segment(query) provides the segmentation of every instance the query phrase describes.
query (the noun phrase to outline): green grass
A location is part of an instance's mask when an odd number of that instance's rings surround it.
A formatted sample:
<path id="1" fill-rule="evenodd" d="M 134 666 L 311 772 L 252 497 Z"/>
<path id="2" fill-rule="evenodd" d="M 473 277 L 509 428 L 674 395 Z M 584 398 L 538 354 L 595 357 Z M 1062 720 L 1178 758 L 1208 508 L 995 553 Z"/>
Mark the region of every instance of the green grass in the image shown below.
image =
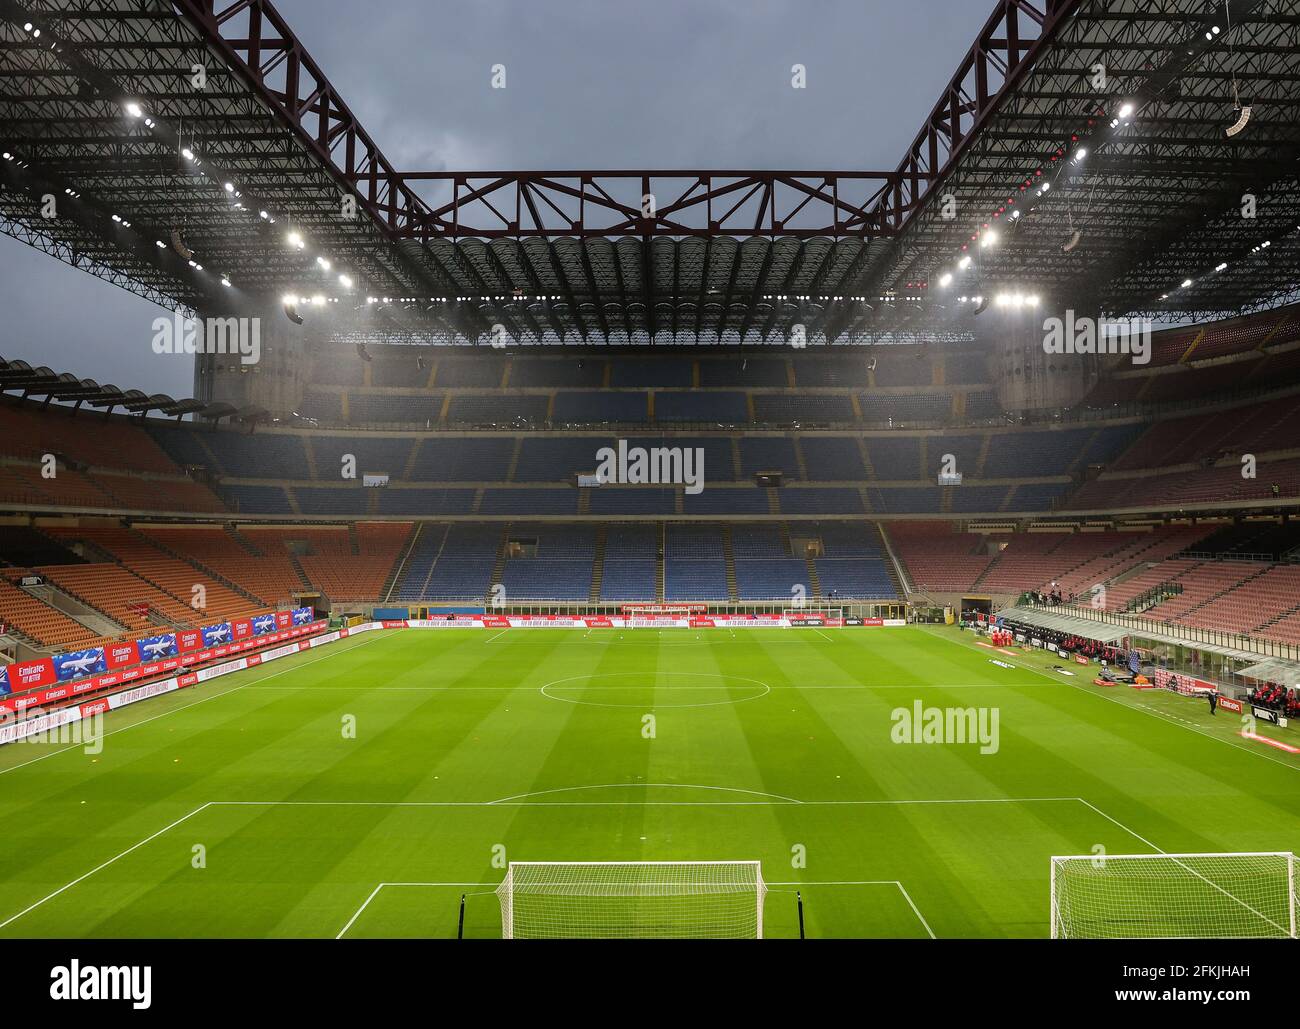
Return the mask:
<path id="1" fill-rule="evenodd" d="M 1083 668 L 1072 680 L 1050 672 L 1042 655 L 999 656 L 950 630 L 619 631 L 378 631 L 110 715 L 101 754 L 47 744 L 14 744 L 0 751 L 0 934 L 24 937 L 335 937 L 454 936 L 459 896 L 468 892 L 467 934 L 499 936 L 494 847 L 513 860 L 760 860 L 771 888 L 765 913 L 769 936 L 796 934 L 794 888 L 802 891 L 811 936 L 1036 937 L 1048 934 L 1048 858 L 1060 854 L 1230 851 L 1300 850 L 1300 764 L 1284 753 L 1238 738 L 1236 719 L 1177 696 L 1092 687 Z M 997 754 L 982 754 L 976 745 L 901 745 L 891 742 L 891 712 L 919 700 L 928 706 L 997 708 L 1001 735 Z M 656 717 L 654 739 L 643 737 L 643 715 Z M 355 739 L 343 735 L 346 717 L 355 717 Z"/>

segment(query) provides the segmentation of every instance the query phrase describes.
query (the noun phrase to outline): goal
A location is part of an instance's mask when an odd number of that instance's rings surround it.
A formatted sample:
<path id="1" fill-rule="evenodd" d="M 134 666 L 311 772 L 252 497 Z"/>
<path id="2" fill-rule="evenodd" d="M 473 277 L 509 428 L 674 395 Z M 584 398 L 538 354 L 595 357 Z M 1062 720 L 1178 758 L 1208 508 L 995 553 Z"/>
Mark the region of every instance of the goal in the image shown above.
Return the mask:
<path id="1" fill-rule="evenodd" d="M 681 938 L 747 939 L 762 938 L 765 887 L 758 861 L 714 861 L 706 862 L 510 862 L 505 878 L 496 891 L 501 909 L 503 938 L 509 939 L 544 938 L 548 939 Z"/>
<path id="2" fill-rule="evenodd" d="M 1295 855 L 1288 852 L 1251 853 L 1057 856 L 1051 858 L 1051 938 L 1297 938 Z"/>
<path id="3" fill-rule="evenodd" d="M 782 609 L 782 619 L 792 626 L 818 627 L 823 626 L 842 626 L 844 617 L 842 607 L 794 607 Z"/>
<path id="4" fill-rule="evenodd" d="M 692 618 L 707 616 L 708 604 L 637 603 L 622 605 L 621 612 L 628 625 L 632 627 L 663 627 L 674 622 L 689 622 Z"/>

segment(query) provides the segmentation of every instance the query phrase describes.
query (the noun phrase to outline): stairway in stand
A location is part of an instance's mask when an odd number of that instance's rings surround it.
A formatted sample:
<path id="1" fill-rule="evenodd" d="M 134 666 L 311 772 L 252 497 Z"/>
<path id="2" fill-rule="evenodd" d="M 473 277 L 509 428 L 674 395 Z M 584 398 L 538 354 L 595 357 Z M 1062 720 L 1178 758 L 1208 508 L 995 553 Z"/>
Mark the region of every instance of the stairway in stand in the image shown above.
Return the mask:
<path id="1" fill-rule="evenodd" d="M 601 593 L 607 538 L 607 525 L 601 524 L 597 529 L 595 541 L 595 551 L 593 563 L 593 568 L 588 600 L 593 605 L 599 603 Z"/>

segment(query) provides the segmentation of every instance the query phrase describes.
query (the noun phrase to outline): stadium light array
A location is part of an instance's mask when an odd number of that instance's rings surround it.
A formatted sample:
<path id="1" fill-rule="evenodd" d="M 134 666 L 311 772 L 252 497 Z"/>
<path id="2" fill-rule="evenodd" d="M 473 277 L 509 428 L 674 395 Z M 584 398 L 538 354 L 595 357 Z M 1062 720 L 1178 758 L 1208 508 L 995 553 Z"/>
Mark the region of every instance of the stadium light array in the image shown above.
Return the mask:
<path id="1" fill-rule="evenodd" d="M 1019 308 L 1029 307 L 1034 308 L 1038 307 L 1041 301 L 1040 297 L 1036 294 L 1027 295 L 1021 292 L 1009 293 L 1005 292 L 995 295 L 994 302 L 997 307 L 1006 308 L 1006 307 Z"/>
<path id="2" fill-rule="evenodd" d="M 152 118 L 146 117 L 143 106 L 136 100 L 128 100 L 123 103 L 124 113 L 133 118 L 144 118 L 146 125 L 152 128 L 154 124 Z M 338 298 L 319 296 L 310 298 L 285 297 L 285 303 L 309 303 L 319 307 L 327 302 L 338 303 Z M 297 230 L 289 232 L 286 238 L 289 245 L 299 250 L 305 249 L 307 243 Z M 221 183 L 225 193 L 237 201 L 243 196 L 232 180 L 226 180 Z M 183 158 L 197 166 L 202 163 L 192 147 L 181 147 L 180 153 Z M 274 225 L 278 220 L 266 208 L 256 208 L 260 219 Z M 330 260 L 321 255 L 315 259 L 322 270 L 329 271 L 332 266 Z M 355 282 L 349 275 L 340 275 L 339 282 L 350 290 Z M 115 214 L 113 220 L 129 228 L 131 223 Z M 233 203 L 234 210 L 247 210 L 243 202 Z M 12 153 L 6 151 L 2 154 L 5 160 L 17 160 Z M 221 280 L 223 286 L 231 286 L 229 279 L 222 273 Z M 36 36 L 40 33 L 29 24 L 25 27 Z M 155 244 L 161 249 L 166 249 L 166 244 L 158 239 Z M 191 260 L 190 264 L 200 271 L 202 266 Z M 74 197 L 79 195 L 68 188 L 67 194 Z M 200 168 L 198 173 L 207 178 L 208 173 Z M 22 161 L 18 161 L 19 166 L 25 166 Z"/>

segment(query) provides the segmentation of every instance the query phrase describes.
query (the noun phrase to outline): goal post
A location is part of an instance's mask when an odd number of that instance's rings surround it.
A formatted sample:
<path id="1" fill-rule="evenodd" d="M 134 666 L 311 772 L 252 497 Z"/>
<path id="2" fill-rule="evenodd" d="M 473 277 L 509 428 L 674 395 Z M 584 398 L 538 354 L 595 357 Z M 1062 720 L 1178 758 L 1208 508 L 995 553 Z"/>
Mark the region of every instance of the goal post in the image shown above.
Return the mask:
<path id="1" fill-rule="evenodd" d="M 591 939 L 648 938 L 754 939 L 763 937 L 763 910 L 766 891 L 759 861 L 571 862 L 511 862 L 496 893 L 500 903 L 503 939 Z"/>
<path id="2" fill-rule="evenodd" d="M 1289 852 L 1231 853 L 1055 856 L 1051 858 L 1051 938 L 1297 938 L 1296 856 Z"/>

